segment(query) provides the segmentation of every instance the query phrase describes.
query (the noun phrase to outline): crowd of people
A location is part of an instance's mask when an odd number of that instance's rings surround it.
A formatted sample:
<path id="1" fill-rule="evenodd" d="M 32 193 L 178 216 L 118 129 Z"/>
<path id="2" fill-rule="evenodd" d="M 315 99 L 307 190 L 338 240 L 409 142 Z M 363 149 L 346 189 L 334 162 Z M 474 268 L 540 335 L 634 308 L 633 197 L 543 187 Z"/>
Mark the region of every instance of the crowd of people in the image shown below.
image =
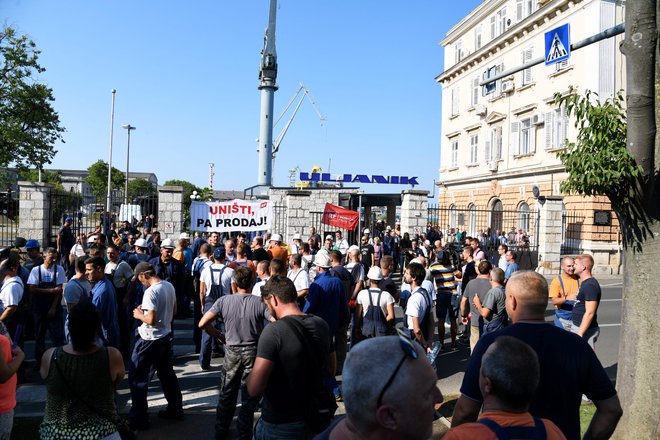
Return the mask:
<path id="1" fill-rule="evenodd" d="M 472 352 L 447 438 L 498 438 L 507 433 L 543 434 L 549 438 L 579 438 L 579 406 L 583 395 L 593 401 L 597 409 L 588 431 L 592 438 L 608 438 L 622 413 L 615 391 L 592 349 L 599 335 L 597 317 L 601 289 L 591 274 L 593 260 L 588 254 L 562 260 L 562 274 L 550 283 L 534 272 L 520 270 L 508 241 L 497 241 L 498 255 L 487 256 L 482 247 L 483 237 L 456 236 L 455 232 L 431 226 L 418 237 L 381 223 L 363 231 L 353 245 L 337 230 L 322 237 L 313 226 L 285 242 L 280 234 L 180 234 L 176 240 L 130 223 L 74 238 L 67 218 L 53 248 L 42 248 L 36 240 L 17 240 L 13 249 L 0 250 L 0 323 L 0 396 L 0 438 L 11 430 L 17 377 L 25 357 L 21 349 L 26 332 L 35 339 L 35 370 L 39 371 L 47 387 L 46 409 L 40 432 L 42 438 L 119 438 L 124 429 L 141 431 L 150 428 L 147 398 L 152 369 L 156 372 L 168 405 L 157 416 L 172 420 L 184 419 L 182 392 L 173 369 L 173 320 L 193 318 L 195 331 L 192 336 L 200 370 L 210 370 L 213 357 L 223 357 L 215 429 L 216 439 L 227 438 L 238 400 L 237 438 L 277 439 L 429 438 L 436 407 L 443 400 L 429 359 L 439 351 L 455 350 L 463 342 Z M 132 402 L 126 427 L 117 415 L 112 393 L 127 369 Z M 543 325 L 549 295 L 556 308 L 555 325 Z M 346 416 L 333 417 L 339 400 L 345 402 Z M 395 305 L 404 311 L 403 326 L 396 326 Z M 255 424 L 254 413 L 261 404 L 261 415 Z M 392 275 L 402 273 L 400 288 Z"/>

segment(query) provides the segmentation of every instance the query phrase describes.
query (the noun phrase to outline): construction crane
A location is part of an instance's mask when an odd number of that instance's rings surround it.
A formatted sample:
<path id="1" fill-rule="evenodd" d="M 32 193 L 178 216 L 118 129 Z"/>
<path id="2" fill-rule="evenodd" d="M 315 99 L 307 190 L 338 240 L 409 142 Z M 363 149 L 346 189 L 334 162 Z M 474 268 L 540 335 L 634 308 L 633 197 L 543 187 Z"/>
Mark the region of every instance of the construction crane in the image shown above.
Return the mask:
<path id="1" fill-rule="evenodd" d="M 281 143 L 288 130 L 300 107 L 305 98 L 306 97 L 313 107 L 319 118 L 321 127 L 323 126 L 327 118 L 321 114 L 314 100 L 311 96 L 310 91 L 300 82 L 300 86 L 273 125 L 276 126 L 288 111 L 298 96 L 301 95 L 291 116 L 282 130 L 282 131 L 273 143 L 272 155 L 273 161 L 279 149 Z"/>

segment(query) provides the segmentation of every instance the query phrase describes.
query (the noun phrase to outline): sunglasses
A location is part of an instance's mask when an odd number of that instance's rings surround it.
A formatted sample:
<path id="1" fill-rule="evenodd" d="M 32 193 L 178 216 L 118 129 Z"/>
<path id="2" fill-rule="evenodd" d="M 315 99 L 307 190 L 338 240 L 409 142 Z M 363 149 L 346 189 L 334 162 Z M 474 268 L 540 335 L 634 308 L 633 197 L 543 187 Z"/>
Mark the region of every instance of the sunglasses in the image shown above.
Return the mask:
<path id="1" fill-rule="evenodd" d="M 400 346 L 404 354 L 397 366 L 385 384 L 378 397 L 377 402 L 377 409 L 381 406 L 383 397 L 386 390 L 390 387 L 394 380 L 397 374 L 401 368 L 404 362 L 408 358 L 413 359 L 417 359 L 418 354 L 413 343 L 410 338 L 406 336 L 401 330 L 398 329 Z"/>

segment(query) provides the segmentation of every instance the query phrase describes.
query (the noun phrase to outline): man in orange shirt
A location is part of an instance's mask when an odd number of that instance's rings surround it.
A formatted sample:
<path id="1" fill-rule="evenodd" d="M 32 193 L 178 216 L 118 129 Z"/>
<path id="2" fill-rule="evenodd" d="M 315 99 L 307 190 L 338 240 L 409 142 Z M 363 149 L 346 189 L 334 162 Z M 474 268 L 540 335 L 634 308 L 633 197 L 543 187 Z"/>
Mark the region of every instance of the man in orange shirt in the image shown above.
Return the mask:
<path id="1" fill-rule="evenodd" d="M 552 300 L 555 310 L 554 324 L 558 327 L 563 328 L 570 331 L 572 324 L 572 311 L 580 285 L 579 278 L 575 276 L 575 260 L 571 257 L 563 257 L 561 264 L 562 273 L 555 278 L 551 283 L 549 290 L 549 296 Z"/>
<path id="2" fill-rule="evenodd" d="M 539 382 L 540 368 L 537 355 L 531 347 L 520 340 L 510 336 L 501 336 L 484 352 L 479 377 L 479 384 L 483 397 L 483 411 L 476 423 L 466 423 L 450 429 L 443 438 L 447 440 L 468 440 L 477 439 L 488 440 L 502 438 L 545 438 L 549 440 L 557 440 L 566 438 L 559 428 L 550 420 L 533 417 L 528 410 Z"/>
<path id="3" fill-rule="evenodd" d="M 270 247 L 268 251 L 272 261 L 273 258 L 278 258 L 284 261 L 288 261 L 289 255 L 287 249 L 281 246 L 282 238 L 280 234 L 274 233 L 271 237 L 269 241 L 270 243 Z"/>

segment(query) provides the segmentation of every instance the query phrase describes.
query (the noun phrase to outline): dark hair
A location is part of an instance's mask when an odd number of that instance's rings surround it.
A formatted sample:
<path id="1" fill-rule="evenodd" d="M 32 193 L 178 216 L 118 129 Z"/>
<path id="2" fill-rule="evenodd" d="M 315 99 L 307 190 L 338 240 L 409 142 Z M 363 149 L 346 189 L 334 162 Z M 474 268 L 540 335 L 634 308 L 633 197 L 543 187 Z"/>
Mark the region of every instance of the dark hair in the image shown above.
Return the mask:
<path id="1" fill-rule="evenodd" d="M 483 275 L 487 274 L 491 271 L 492 267 L 492 264 L 487 260 L 481 260 L 477 268 L 479 274 Z"/>
<path id="2" fill-rule="evenodd" d="M 263 237 L 259 236 L 255 237 L 255 239 L 258 245 L 262 246 L 263 244 Z"/>
<path id="3" fill-rule="evenodd" d="M 84 256 L 79 256 L 75 258 L 74 263 L 74 267 L 76 272 L 81 273 L 85 273 L 86 267 L 86 260 L 90 257 Z"/>
<path id="4" fill-rule="evenodd" d="M 511 256 L 512 259 L 515 260 L 517 259 L 517 254 L 516 252 L 512 250 L 508 250 L 507 252 L 509 252 Z"/>
<path id="5" fill-rule="evenodd" d="M 101 323 L 99 314 L 95 306 L 91 302 L 85 301 L 81 301 L 74 306 L 69 313 L 68 325 L 71 342 L 74 350 L 84 350 L 92 346 L 96 341 L 100 328 Z"/>
<path id="6" fill-rule="evenodd" d="M 303 251 L 309 253 L 310 249 L 310 247 L 308 243 L 306 242 L 302 242 L 300 246 L 302 252 Z"/>
<path id="7" fill-rule="evenodd" d="M 298 253 L 294 253 L 296 254 L 292 254 L 290 258 L 293 260 L 294 265 L 300 267 L 302 263 L 302 255 Z"/>
<path id="8" fill-rule="evenodd" d="M 533 398 L 539 382 L 540 368 L 537 354 L 530 346 L 518 339 L 511 336 L 499 336 L 482 357 L 481 371 L 483 375 L 492 382 L 492 394 L 503 401 L 512 409 L 526 410 Z"/>
<path id="9" fill-rule="evenodd" d="M 97 254 L 102 254 L 105 252 L 106 246 L 102 244 L 95 244 L 97 243 L 90 245 L 89 250 L 90 254 L 93 253 Z"/>
<path id="10" fill-rule="evenodd" d="M 381 269 L 385 268 L 389 268 L 393 263 L 394 260 L 392 256 L 388 255 L 384 255 L 381 259 L 380 261 L 380 265 Z"/>
<path id="11" fill-rule="evenodd" d="M 499 247 L 502 247 L 505 252 L 509 251 L 508 250 L 508 246 L 505 244 L 500 244 Z"/>
<path id="12" fill-rule="evenodd" d="M 278 258 L 273 258 L 270 262 L 270 275 L 272 276 L 279 275 L 286 276 L 286 264 L 282 259 Z"/>
<path id="13" fill-rule="evenodd" d="M 330 260 L 334 262 L 341 262 L 343 257 L 342 256 L 341 252 L 337 250 L 333 250 L 329 252 L 329 254 Z"/>
<path id="14" fill-rule="evenodd" d="M 95 257 L 91 257 L 86 259 L 85 262 L 86 265 L 91 264 L 95 268 L 100 268 L 104 270 L 106 265 L 105 260 L 101 257 L 97 256 Z"/>
<path id="15" fill-rule="evenodd" d="M 465 246 L 464 248 L 463 246 L 463 251 L 467 251 L 470 257 L 472 257 L 474 253 L 473 249 L 469 246 Z"/>
<path id="16" fill-rule="evenodd" d="M 293 282 L 285 276 L 273 275 L 264 285 L 262 291 L 262 298 L 265 299 L 272 295 L 277 297 L 279 302 L 284 304 L 295 303 L 297 296 L 297 291 Z"/>
<path id="17" fill-rule="evenodd" d="M 114 244 L 108 244 L 106 250 L 112 249 L 118 253 L 120 252 L 119 247 Z"/>
<path id="18" fill-rule="evenodd" d="M 97 236 L 99 239 L 101 243 L 106 243 L 107 239 L 106 235 L 103 233 L 99 233 Z"/>
<path id="19" fill-rule="evenodd" d="M 425 267 L 418 263 L 411 263 L 407 266 L 411 277 L 415 280 L 416 285 L 420 286 L 424 280 L 426 276 L 426 272 Z"/>
<path id="20" fill-rule="evenodd" d="M 443 250 L 439 252 L 438 252 L 436 256 L 436 260 L 443 265 L 448 266 L 448 265 L 452 265 L 452 261 L 451 254 L 449 250 Z"/>
<path id="21" fill-rule="evenodd" d="M 9 271 L 14 269 L 18 269 L 20 265 L 20 257 L 18 253 L 14 252 L 10 252 L 6 259 L 1 262 L 0 267 L 0 283 Z"/>
<path id="22" fill-rule="evenodd" d="M 238 266 L 234 271 L 233 277 L 236 285 L 239 288 L 247 290 L 252 286 L 253 280 L 253 272 L 248 267 L 242 266 Z"/>

